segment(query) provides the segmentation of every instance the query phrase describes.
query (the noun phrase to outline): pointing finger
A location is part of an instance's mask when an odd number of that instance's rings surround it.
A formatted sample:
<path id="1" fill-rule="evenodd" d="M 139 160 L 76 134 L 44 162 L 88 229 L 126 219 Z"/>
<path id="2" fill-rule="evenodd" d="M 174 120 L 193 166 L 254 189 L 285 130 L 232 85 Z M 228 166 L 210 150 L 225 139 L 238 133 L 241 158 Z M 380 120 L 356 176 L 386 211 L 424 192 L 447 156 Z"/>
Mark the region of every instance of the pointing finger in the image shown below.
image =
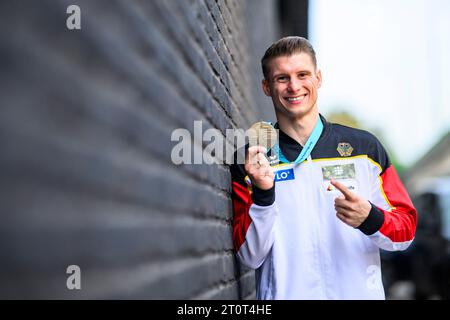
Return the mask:
<path id="1" fill-rule="evenodd" d="M 343 195 L 344 195 L 347 200 L 352 200 L 354 197 L 354 195 L 345 185 L 338 181 L 332 179 L 331 182 L 332 185 L 336 187 L 339 191 L 341 191 Z"/>

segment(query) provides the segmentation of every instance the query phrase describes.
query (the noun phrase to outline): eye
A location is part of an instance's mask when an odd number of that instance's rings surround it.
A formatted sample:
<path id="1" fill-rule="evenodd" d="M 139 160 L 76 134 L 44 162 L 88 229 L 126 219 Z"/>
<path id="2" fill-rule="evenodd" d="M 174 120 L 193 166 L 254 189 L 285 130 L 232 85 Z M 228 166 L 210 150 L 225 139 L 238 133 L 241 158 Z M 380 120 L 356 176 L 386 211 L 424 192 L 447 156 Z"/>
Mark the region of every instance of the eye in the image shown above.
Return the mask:
<path id="1" fill-rule="evenodd" d="M 298 74 L 300 78 L 306 78 L 308 74 L 303 72 L 302 72 Z"/>
<path id="2" fill-rule="evenodd" d="M 278 82 L 282 82 L 280 83 L 286 82 L 288 81 L 288 77 L 286 76 L 280 76 L 276 78 L 277 83 Z"/>

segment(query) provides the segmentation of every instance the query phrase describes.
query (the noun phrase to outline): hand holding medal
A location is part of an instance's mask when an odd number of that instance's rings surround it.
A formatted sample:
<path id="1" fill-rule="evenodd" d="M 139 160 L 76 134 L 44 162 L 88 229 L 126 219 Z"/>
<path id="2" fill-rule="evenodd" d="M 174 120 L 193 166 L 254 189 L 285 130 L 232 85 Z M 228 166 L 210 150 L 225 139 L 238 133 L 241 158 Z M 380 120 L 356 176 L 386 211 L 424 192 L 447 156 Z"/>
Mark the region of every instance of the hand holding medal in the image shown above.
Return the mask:
<path id="1" fill-rule="evenodd" d="M 273 126 L 265 122 L 258 122 L 253 124 L 248 131 L 249 144 L 249 148 L 246 155 L 245 169 L 253 185 L 263 190 L 267 190 L 273 187 L 274 183 L 274 174 L 272 169 L 266 156 L 267 150 L 273 147 L 277 140 L 277 133 Z"/>

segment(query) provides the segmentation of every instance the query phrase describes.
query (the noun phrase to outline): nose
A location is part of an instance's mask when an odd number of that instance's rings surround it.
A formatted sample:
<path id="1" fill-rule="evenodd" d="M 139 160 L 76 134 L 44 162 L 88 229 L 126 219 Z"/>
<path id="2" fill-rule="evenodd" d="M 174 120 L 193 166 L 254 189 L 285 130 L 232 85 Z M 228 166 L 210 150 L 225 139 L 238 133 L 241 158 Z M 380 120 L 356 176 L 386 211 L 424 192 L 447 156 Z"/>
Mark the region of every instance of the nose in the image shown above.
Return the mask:
<path id="1" fill-rule="evenodd" d="M 299 79 L 293 78 L 291 78 L 288 84 L 288 89 L 290 92 L 294 92 L 298 91 L 301 87 L 301 83 Z"/>

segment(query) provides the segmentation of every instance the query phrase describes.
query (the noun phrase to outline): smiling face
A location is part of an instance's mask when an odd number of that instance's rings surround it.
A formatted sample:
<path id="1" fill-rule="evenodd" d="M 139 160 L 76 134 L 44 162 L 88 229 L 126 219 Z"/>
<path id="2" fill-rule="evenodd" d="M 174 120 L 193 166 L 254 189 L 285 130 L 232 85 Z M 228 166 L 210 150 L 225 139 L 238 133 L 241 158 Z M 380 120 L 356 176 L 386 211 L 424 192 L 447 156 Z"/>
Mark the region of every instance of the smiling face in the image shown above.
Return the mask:
<path id="1" fill-rule="evenodd" d="M 302 52 L 289 55 L 278 56 L 269 61 L 269 71 L 266 78 L 262 82 L 263 89 L 266 95 L 271 97 L 273 102 L 278 120 L 281 118 L 287 118 L 290 120 L 296 120 L 311 114 L 318 113 L 317 104 L 318 89 L 321 85 L 321 72 L 317 71 L 309 54 Z"/>

